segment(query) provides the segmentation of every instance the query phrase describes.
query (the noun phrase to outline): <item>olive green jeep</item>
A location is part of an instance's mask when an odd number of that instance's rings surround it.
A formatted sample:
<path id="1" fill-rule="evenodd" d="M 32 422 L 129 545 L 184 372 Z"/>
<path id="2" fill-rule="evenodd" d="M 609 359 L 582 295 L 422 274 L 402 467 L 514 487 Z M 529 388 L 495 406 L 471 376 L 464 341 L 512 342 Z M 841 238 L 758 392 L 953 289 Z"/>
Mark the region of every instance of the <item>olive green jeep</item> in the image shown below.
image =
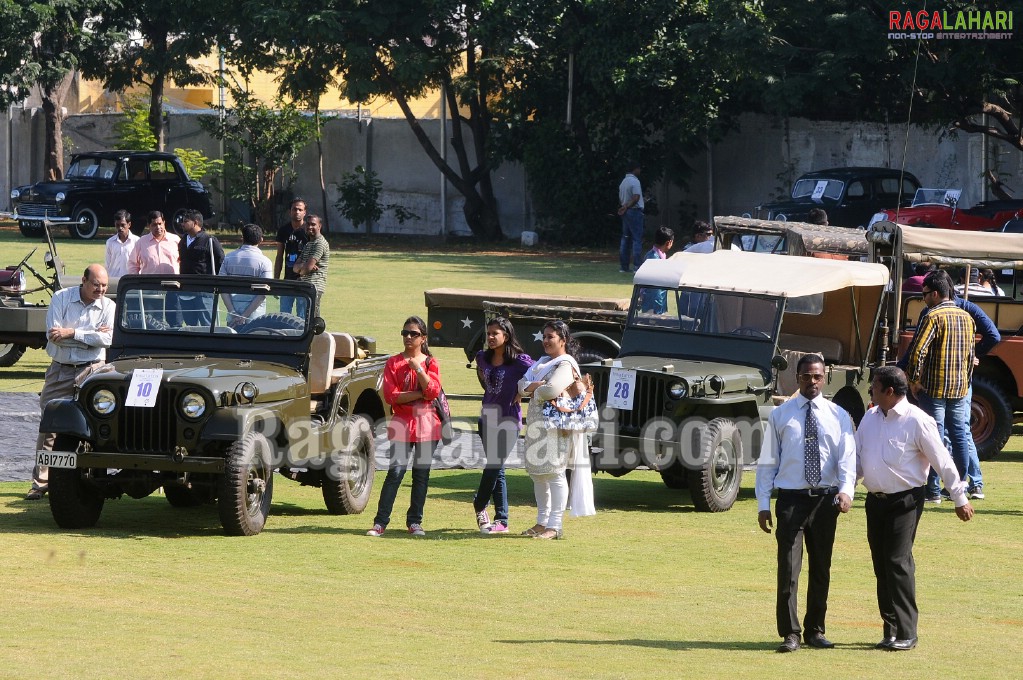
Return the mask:
<path id="1" fill-rule="evenodd" d="M 619 357 L 582 367 L 593 376 L 601 411 L 601 424 L 593 436 L 591 461 L 595 469 L 620 476 L 642 465 L 659 471 L 667 487 L 690 489 L 694 506 L 700 511 L 728 511 L 738 495 L 743 468 L 759 455 L 764 423 L 773 408 L 796 393 L 796 365 L 803 354 L 820 353 L 826 365 L 825 396 L 844 407 L 858 423 L 868 402 L 869 364 L 889 270 L 880 264 L 721 250 L 706 254 L 680 253 L 666 260 L 647 260 L 635 275 L 633 297 Z"/>
<path id="2" fill-rule="evenodd" d="M 262 530 L 271 508 L 275 472 L 306 485 L 320 486 L 327 511 L 334 514 L 362 513 L 369 499 L 375 470 L 372 424 L 385 416 L 379 387 L 386 356 L 376 354 L 373 339 L 326 331 L 321 318 L 280 313 L 281 298 L 305 299 L 310 311 L 316 290 L 309 284 L 236 276 L 123 276 L 119 282 L 116 321 L 106 363 L 81 380 L 72 399 L 53 400 L 44 409 L 39 431 L 57 433 L 54 450 L 37 452 L 37 463 L 49 466 L 49 503 L 58 526 L 74 529 L 95 526 L 107 498 L 146 497 L 162 487 L 169 504 L 179 507 L 216 503 L 224 530 L 229 535 L 255 535 Z M 248 317 L 228 313 L 229 309 L 249 312 Z"/>

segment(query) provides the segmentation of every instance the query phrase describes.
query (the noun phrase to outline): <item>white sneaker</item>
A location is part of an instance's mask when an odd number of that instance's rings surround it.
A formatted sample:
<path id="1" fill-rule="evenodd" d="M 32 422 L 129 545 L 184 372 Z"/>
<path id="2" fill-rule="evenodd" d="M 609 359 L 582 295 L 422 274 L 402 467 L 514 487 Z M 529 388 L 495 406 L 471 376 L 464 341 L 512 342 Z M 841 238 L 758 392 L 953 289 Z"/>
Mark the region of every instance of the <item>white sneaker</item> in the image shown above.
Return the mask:
<path id="1" fill-rule="evenodd" d="M 420 523 L 414 523 L 408 526 L 408 533 L 413 536 L 424 536 L 427 534 Z"/>
<path id="2" fill-rule="evenodd" d="M 487 510 L 485 509 L 475 513 L 478 526 L 481 532 L 483 532 L 491 526 L 491 524 Z"/>
<path id="3" fill-rule="evenodd" d="M 382 536 L 385 530 L 384 526 L 378 524 L 374 524 L 372 528 L 368 531 L 366 533 L 367 536 L 378 537 Z"/>

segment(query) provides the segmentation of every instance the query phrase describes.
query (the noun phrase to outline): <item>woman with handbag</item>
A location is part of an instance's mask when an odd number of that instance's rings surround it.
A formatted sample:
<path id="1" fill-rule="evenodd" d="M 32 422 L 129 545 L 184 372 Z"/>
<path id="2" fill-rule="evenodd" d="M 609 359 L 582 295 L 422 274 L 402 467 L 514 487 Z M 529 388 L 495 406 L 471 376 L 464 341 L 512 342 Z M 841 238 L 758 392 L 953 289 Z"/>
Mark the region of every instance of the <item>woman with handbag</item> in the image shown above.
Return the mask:
<path id="1" fill-rule="evenodd" d="M 508 503 L 504 464 L 509 454 L 515 447 L 522 422 L 518 382 L 534 362 L 521 346 L 509 319 L 499 316 L 490 321 L 486 328 L 486 348 L 476 354 L 477 376 L 484 391 L 478 427 L 486 459 L 478 490 L 473 503 L 480 532 L 491 536 L 508 532 Z M 486 508 L 493 498 L 495 514 L 492 524 Z"/>
<path id="2" fill-rule="evenodd" d="M 383 397 L 392 410 L 392 417 L 388 423 L 387 433 L 390 444 L 390 463 L 381 491 L 373 527 L 366 534 L 370 536 L 381 537 L 388 525 L 395 498 L 410 461 L 412 462 L 412 487 L 410 504 L 406 517 L 407 532 L 414 536 L 425 536 L 422 521 L 433 454 L 442 433 L 441 421 L 432 402 L 441 394 L 440 371 L 438 361 L 431 355 L 427 342 L 426 323 L 419 316 L 411 316 L 405 321 L 401 333 L 404 350 L 387 361 L 383 374 Z"/>
<path id="3" fill-rule="evenodd" d="M 569 496 L 569 486 L 565 472 L 569 464 L 573 466 L 573 480 L 580 490 L 578 497 L 573 498 L 573 514 L 578 516 L 592 514 L 592 485 L 588 463 L 586 429 L 567 429 L 566 414 L 557 412 L 557 405 L 562 399 L 587 404 L 594 415 L 592 388 L 582 381 L 578 364 L 573 356 L 578 350 L 578 343 L 572 339 L 568 326 L 562 320 L 547 322 L 542 331 L 542 341 L 546 355 L 533 364 L 519 383 L 520 395 L 531 397 L 526 423 L 524 466 L 533 480 L 538 511 L 536 524 L 522 534 L 542 539 L 559 539 L 563 537 L 562 522 Z M 550 412 L 550 417 L 545 417 L 545 410 Z"/>

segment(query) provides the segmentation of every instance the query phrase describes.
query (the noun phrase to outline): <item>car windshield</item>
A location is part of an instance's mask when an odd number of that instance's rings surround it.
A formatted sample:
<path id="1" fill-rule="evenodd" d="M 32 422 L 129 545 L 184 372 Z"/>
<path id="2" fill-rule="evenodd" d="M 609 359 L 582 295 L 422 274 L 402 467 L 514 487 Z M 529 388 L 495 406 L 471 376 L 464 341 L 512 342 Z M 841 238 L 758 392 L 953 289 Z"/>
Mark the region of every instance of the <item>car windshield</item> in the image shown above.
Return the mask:
<path id="1" fill-rule="evenodd" d="M 914 207 L 922 205 L 950 205 L 953 200 L 957 202 L 962 190 L 920 188 L 916 191 L 911 205 Z"/>
<path id="2" fill-rule="evenodd" d="M 131 289 L 118 298 L 118 321 L 120 329 L 130 331 L 163 332 L 179 335 L 197 335 L 220 334 L 259 336 L 303 336 L 309 317 L 280 312 L 283 303 L 289 305 L 294 298 L 270 294 L 235 293 L 203 291 L 148 289 Z M 301 296 L 299 308 L 308 308 L 308 299 Z"/>
<path id="3" fill-rule="evenodd" d="M 629 322 L 630 327 L 649 329 L 653 328 L 709 335 L 736 335 L 764 341 L 772 341 L 777 327 L 781 301 L 775 298 L 757 297 L 746 294 L 734 294 L 719 292 L 710 292 L 694 289 L 676 289 L 636 287 L 632 307 L 634 311 Z"/>
<path id="4" fill-rule="evenodd" d="M 113 178 L 117 167 L 117 161 L 113 159 L 89 157 L 83 157 L 75 160 L 67 171 L 65 177 L 69 179 L 109 179 Z"/>
<path id="5" fill-rule="evenodd" d="M 833 200 L 837 200 L 841 198 L 844 186 L 843 182 L 835 179 L 817 178 L 801 178 L 795 184 L 791 193 L 792 198 L 825 198 Z"/>
<path id="6" fill-rule="evenodd" d="M 755 252 L 775 254 L 787 254 L 787 244 L 786 237 L 781 235 L 753 234 L 745 234 L 740 237 L 738 243 L 742 250 L 749 252 Z"/>

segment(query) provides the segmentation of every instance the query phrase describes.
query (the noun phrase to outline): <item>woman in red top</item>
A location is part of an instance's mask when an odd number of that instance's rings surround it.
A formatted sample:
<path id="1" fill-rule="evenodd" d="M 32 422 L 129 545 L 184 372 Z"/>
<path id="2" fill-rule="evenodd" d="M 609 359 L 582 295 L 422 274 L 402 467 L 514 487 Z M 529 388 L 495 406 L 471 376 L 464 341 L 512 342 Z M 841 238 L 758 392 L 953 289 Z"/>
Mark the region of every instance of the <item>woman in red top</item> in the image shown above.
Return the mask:
<path id="1" fill-rule="evenodd" d="M 412 459 L 412 487 L 410 504 L 406 517 L 408 532 L 414 536 L 424 536 L 425 532 L 421 526 L 434 448 L 441 437 L 441 424 L 432 403 L 441 392 L 439 363 L 431 355 L 427 342 L 425 322 L 419 316 L 411 316 L 405 322 L 401 334 L 405 350 L 389 358 L 383 376 L 383 392 L 385 401 L 391 406 L 392 414 L 387 430 L 390 447 L 390 463 L 381 492 L 374 524 L 366 535 L 380 537 L 388 525 L 397 492 L 408 466 L 408 461 Z"/>

